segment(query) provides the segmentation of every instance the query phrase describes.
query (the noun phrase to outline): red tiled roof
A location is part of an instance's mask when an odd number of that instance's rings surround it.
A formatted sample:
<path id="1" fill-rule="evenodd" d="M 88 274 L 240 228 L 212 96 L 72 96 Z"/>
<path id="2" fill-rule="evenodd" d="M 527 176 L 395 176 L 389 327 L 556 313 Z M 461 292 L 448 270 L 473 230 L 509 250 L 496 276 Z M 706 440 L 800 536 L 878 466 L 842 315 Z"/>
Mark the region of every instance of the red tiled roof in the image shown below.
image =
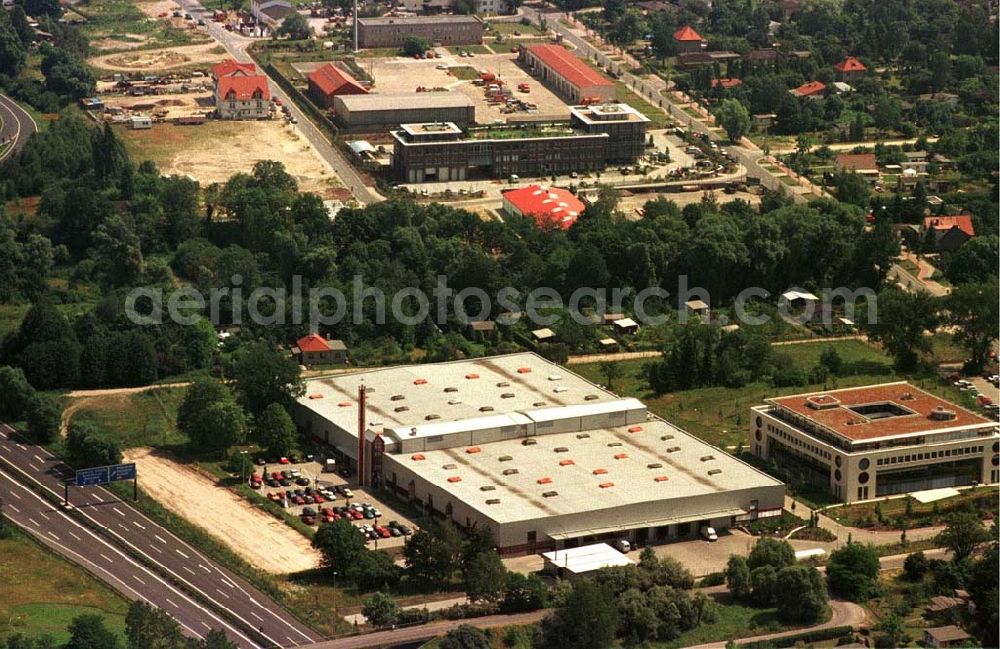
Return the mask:
<path id="1" fill-rule="evenodd" d="M 725 89 L 736 87 L 742 85 L 741 79 L 735 78 L 725 78 L 721 79 L 711 79 L 711 87 L 714 88 L 720 86 Z"/>
<path id="2" fill-rule="evenodd" d="M 925 217 L 924 222 L 924 226 L 925 230 L 935 229 L 936 230 L 949 230 L 956 227 L 971 237 L 976 235 L 975 234 L 971 216 L 967 214 L 950 216 L 937 216 Z"/>
<path id="3" fill-rule="evenodd" d="M 677 30 L 673 35 L 675 40 L 683 42 L 698 41 L 700 42 L 704 40 L 694 29 L 687 25 Z"/>
<path id="4" fill-rule="evenodd" d="M 612 86 L 612 82 L 597 72 L 562 46 L 550 44 L 537 44 L 528 46 L 528 50 L 546 65 L 573 85 L 578 87 L 599 86 Z"/>
<path id="5" fill-rule="evenodd" d="M 815 95 L 823 93 L 827 87 L 822 82 L 816 81 L 810 81 L 794 89 L 793 92 L 797 95 L 802 97 Z"/>
<path id="6" fill-rule="evenodd" d="M 841 72 L 859 72 L 866 71 L 867 69 L 862 62 L 855 57 L 849 56 L 832 67 Z"/>
<path id="7" fill-rule="evenodd" d="M 244 74 L 251 75 L 256 73 L 256 66 L 252 63 L 241 63 L 231 59 L 218 64 L 213 67 L 212 72 L 213 76 L 217 79 L 229 76 L 240 71 Z"/>
<path id="8" fill-rule="evenodd" d="M 903 382 L 843 389 L 775 398 L 768 401 L 786 408 L 847 438 L 856 441 L 885 437 L 935 431 L 967 426 L 979 425 L 988 426 L 989 421 L 971 412 L 907 383 Z M 891 403 L 913 413 L 879 418 L 866 417 L 850 409 L 854 405 Z M 929 414 L 940 408 L 954 412 L 956 417 L 950 420 L 932 419 Z M 809 401 L 821 404 L 821 409 L 810 408 Z"/>
<path id="9" fill-rule="evenodd" d="M 875 154 L 871 153 L 863 154 L 837 154 L 835 165 L 838 170 L 853 171 L 878 171 L 877 160 Z"/>
<path id="10" fill-rule="evenodd" d="M 219 96 L 224 100 L 231 100 L 228 96 L 230 92 L 235 93 L 235 101 L 246 101 L 252 99 L 255 92 L 260 91 L 262 100 L 270 100 L 270 94 L 266 77 L 262 75 L 252 75 L 250 76 L 229 76 L 223 77 L 218 80 Z"/>
<path id="11" fill-rule="evenodd" d="M 359 84 L 353 77 L 328 62 L 309 74 L 308 79 L 315 84 L 326 95 L 367 93 L 366 89 Z"/>
<path id="12" fill-rule="evenodd" d="M 531 185 L 526 187 L 509 191 L 503 194 L 504 200 L 509 202 L 515 209 L 523 215 L 534 219 L 537 226 L 544 229 L 558 228 L 569 229 L 586 206 L 570 192 L 562 189 L 545 187 L 538 185 Z"/>
<path id="13" fill-rule="evenodd" d="M 303 352 L 323 352 L 330 351 L 330 347 L 326 340 L 321 336 L 317 334 L 311 334 L 300 338 L 297 342 L 298 348 Z"/>

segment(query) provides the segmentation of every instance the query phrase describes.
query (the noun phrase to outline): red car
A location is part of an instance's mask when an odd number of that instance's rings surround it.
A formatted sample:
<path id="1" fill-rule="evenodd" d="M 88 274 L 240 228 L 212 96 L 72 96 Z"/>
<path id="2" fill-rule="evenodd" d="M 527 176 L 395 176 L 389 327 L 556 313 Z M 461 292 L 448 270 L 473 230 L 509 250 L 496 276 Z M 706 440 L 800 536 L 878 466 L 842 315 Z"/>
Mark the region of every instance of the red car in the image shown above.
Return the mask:
<path id="1" fill-rule="evenodd" d="M 280 480 L 282 477 L 281 473 L 278 471 L 272 471 L 271 474 L 272 479 L 276 480 Z"/>
<path id="2" fill-rule="evenodd" d="M 286 457 L 281 457 L 279 460 L 279 464 L 285 465 L 290 464 L 290 460 Z M 276 99 L 276 104 L 277 102 L 280 106 L 280 101 Z"/>
<path id="3" fill-rule="evenodd" d="M 293 501 L 296 505 L 303 505 L 305 504 L 305 500 L 303 496 L 294 496 Z"/>
<path id="4" fill-rule="evenodd" d="M 325 498 L 321 495 L 318 493 L 313 493 L 312 496 L 316 504 L 321 504 L 325 502 Z"/>
<path id="5" fill-rule="evenodd" d="M 390 532 L 384 527 L 380 525 L 375 525 L 373 528 L 378 535 L 382 538 L 390 538 Z"/>

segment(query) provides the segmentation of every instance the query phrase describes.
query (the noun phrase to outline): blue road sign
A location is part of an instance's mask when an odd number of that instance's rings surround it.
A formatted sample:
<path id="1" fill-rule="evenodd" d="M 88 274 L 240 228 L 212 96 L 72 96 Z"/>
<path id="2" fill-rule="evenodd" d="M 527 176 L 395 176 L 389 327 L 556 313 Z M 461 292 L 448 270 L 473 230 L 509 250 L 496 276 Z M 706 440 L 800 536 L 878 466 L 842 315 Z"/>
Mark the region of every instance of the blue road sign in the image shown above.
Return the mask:
<path id="1" fill-rule="evenodd" d="M 77 470 L 75 474 L 75 483 L 77 487 L 106 484 L 109 482 L 109 467 L 106 466 L 102 467 L 95 467 Z"/>
<path id="2" fill-rule="evenodd" d="M 136 463 L 128 463 L 126 464 L 112 465 L 108 467 L 109 471 L 109 481 L 111 482 L 127 480 L 132 480 L 136 478 Z"/>

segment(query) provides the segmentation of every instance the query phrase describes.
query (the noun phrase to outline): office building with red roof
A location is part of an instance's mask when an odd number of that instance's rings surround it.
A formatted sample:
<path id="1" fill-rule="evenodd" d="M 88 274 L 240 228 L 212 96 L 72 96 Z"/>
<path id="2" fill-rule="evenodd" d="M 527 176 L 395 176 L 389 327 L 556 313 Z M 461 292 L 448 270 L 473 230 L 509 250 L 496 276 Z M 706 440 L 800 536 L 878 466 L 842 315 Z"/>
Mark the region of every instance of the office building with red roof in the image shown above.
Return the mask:
<path id="1" fill-rule="evenodd" d="M 348 95 L 367 94 L 368 91 L 349 74 L 338 68 L 331 63 L 326 63 L 308 74 L 308 90 L 310 98 L 319 105 L 325 108 L 332 108 L 334 104 L 334 97 L 340 95 Z"/>
<path id="2" fill-rule="evenodd" d="M 853 56 L 849 56 L 832 67 L 837 71 L 839 80 L 843 82 L 850 82 L 866 74 L 867 68 L 860 60 Z"/>
<path id="3" fill-rule="evenodd" d="M 751 451 L 759 458 L 777 463 L 811 485 L 829 490 L 835 497 L 847 502 L 873 499 L 896 494 L 950 488 L 979 483 L 997 483 L 1000 469 L 1000 429 L 995 422 L 905 382 L 839 389 L 765 399 L 765 404 L 751 408 Z"/>
<path id="4" fill-rule="evenodd" d="M 705 48 L 707 44 L 704 38 L 691 27 L 686 25 L 674 32 L 673 37 L 677 43 L 678 51 L 681 53 L 697 52 Z"/>
<path id="5" fill-rule="evenodd" d="M 568 229 L 574 224 L 585 206 L 575 195 L 564 189 L 544 186 L 535 184 L 503 193 L 503 208 L 509 215 L 532 218 L 538 228 L 543 230 Z"/>
<path id="6" fill-rule="evenodd" d="M 520 47 L 519 58 L 529 69 L 532 73 L 553 88 L 556 92 L 574 103 L 590 103 L 609 102 L 615 100 L 615 87 L 612 81 L 602 75 L 561 45 L 553 44 L 535 44 Z"/>

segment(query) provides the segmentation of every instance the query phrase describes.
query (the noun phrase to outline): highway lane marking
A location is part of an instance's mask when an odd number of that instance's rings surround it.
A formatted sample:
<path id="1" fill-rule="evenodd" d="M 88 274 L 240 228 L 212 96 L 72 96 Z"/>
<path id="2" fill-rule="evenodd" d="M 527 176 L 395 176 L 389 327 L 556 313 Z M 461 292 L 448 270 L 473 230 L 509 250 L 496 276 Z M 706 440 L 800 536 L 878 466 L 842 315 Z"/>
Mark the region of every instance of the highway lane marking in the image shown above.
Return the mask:
<path id="1" fill-rule="evenodd" d="M 40 473 L 41 471 L 41 469 L 40 469 L 33 464 L 29 462 L 29 467 L 31 467 L 36 473 Z"/>
<path id="2" fill-rule="evenodd" d="M 40 527 L 39 523 L 34 520 L 35 519 L 29 517 L 28 520 L 35 526 L 40 528 Z"/>
<path id="3" fill-rule="evenodd" d="M 224 578 L 220 578 L 221 581 L 229 587 L 229 588 L 234 589 L 236 588 L 235 584 L 234 584 L 227 579 L 223 577 Z"/>
<path id="4" fill-rule="evenodd" d="M 118 514 L 123 517 L 125 517 L 125 515 L 121 510 L 116 507 L 114 507 L 113 510 Z"/>
<path id="5" fill-rule="evenodd" d="M 21 496 L 15 492 L 11 490 L 10 495 L 20 500 L 21 498 Z"/>
<path id="6" fill-rule="evenodd" d="M 207 567 L 199 563 L 198 566 L 207 573 L 211 574 L 211 570 Z"/>
<path id="7" fill-rule="evenodd" d="M 190 559 L 189 555 L 186 554 L 179 549 L 175 549 L 176 552 L 181 556 L 186 559 Z"/>
<path id="8" fill-rule="evenodd" d="M 180 608 L 177 604 L 170 599 L 169 598 L 165 598 L 165 601 L 169 604 L 175 608 Z"/>
<path id="9" fill-rule="evenodd" d="M 162 554 L 162 550 L 155 546 L 150 546 L 153 550 L 160 554 Z"/>
<path id="10" fill-rule="evenodd" d="M 111 558 L 106 555 L 102 553 L 99 553 L 101 557 L 110 563 L 114 563 L 114 562 Z"/>
<path id="11" fill-rule="evenodd" d="M 216 588 L 216 592 L 217 592 L 224 597 L 228 599 L 231 597 L 220 589 Z"/>
<path id="12" fill-rule="evenodd" d="M 69 535 L 78 541 L 82 541 L 82 539 L 73 532 L 72 531 L 68 531 Z"/>
<path id="13" fill-rule="evenodd" d="M 250 611 L 250 613 L 253 617 L 262 622 L 264 621 L 262 617 L 257 614 L 256 612 L 252 611 Z"/>
<path id="14" fill-rule="evenodd" d="M 45 461 L 45 460 L 38 455 L 34 453 L 34 457 L 36 460 L 44 465 Z"/>
<path id="15" fill-rule="evenodd" d="M 133 521 L 133 524 L 139 528 L 145 530 L 146 528 L 137 521 Z"/>
<path id="16" fill-rule="evenodd" d="M 195 575 L 196 573 L 191 569 L 187 566 L 182 566 L 183 568 L 184 569 L 190 573 L 190 574 Z"/>
<path id="17" fill-rule="evenodd" d="M 38 514 L 42 517 L 47 520 L 49 520 L 49 517 L 43 512 L 39 511 Z"/>
<path id="18" fill-rule="evenodd" d="M 95 493 L 91 496 L 99 502 L 103 503 L 104 501 L 99 495 Z"/>
<path id="19" fill-rule="evenodd" d="M 133 574 L 133 578 L 141 584 L 145 585 L 145 582 L 137 576 Z"/>
<path id="20" fill-rule="evenodd" d="M 20 511 L 16 506 L 12 505 L 8 505 L 9 508 L 14 511 L 18 513 L 20 513 Z"/>
<path id="21" fill-rule="evenodd" d="M 50 531 L 47 533 L 58 542 L 60 540 L 58 536 L 52 532 Z"/>
<path id="22" fill-rule="evenodd" d="M 166 545 L 167 541 L 158 535 L 154 534 L 154 538 L 160 542 Z"/>
<path id="23" fill-rule="evenodd" d="M 129 531 L 129 528 L 123 524 L 121 523 L 118 524 L 119 527 L 127 532 Z"/>
<path id="24" fill-rule="evenodd" d="M 18 443 L 15 443 L 15 444 L 19 449 L 27 451 L 28 450 L 27 447 L 22 444 Z"/>

